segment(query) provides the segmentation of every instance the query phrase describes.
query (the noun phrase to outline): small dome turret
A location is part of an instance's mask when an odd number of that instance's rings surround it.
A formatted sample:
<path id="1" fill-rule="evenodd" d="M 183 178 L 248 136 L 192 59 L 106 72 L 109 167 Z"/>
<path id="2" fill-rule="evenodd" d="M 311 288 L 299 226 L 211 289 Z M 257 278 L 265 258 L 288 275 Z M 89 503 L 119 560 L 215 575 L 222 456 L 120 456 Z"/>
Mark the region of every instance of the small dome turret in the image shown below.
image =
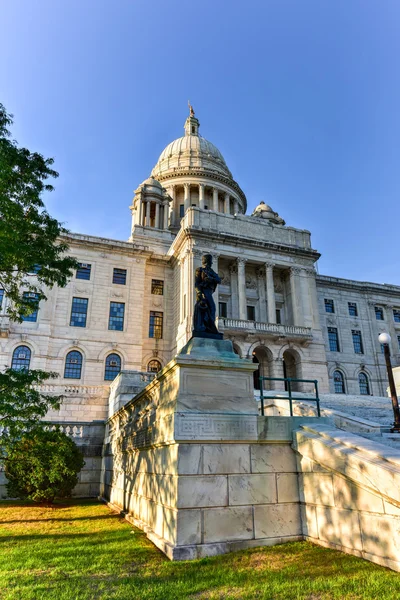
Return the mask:
<path id="1" fill-rule="evenodd" d="M 285 221 L 280 217 L 278 213 L 274 211 L 269 205 L 265 204 L 262 200 L 259 205 L 255 208 L 251 216 L 254 217 L 264 219 L 274 224 L 281 225 L 285 225 Z"/>

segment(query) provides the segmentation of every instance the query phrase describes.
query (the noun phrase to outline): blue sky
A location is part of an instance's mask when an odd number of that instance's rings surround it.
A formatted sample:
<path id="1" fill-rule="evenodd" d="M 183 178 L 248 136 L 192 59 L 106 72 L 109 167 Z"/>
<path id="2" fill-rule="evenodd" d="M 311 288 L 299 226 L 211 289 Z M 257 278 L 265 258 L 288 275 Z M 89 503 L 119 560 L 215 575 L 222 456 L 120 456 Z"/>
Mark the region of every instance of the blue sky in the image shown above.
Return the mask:
<path id="1" fill-rule="evenodd" d="M 126 240 L 130 234 L 130 203 L 133 191 L 149 174 L 166 144 L 182 135 L 189 98 L 201 123 L 201 134 L 219 147 L 234 177 L 246 193 L 250 211 L 263 199 L 284 217 L 288 225 L 311 230 L 313 247 L 322 253 L 318 270 L 324 274 L 400 285 L 399 257 L 400 189 L 400 3 L 396 0 L 207 0 L 187 2 L 180 0 L 35 0 L 0 0 L 2 28 L 0 39 L 0 99 L 15 118 L 13 134 L 20 144 L 54 158 L 59 175 L 55 190 L 46 200 L 49 211 L 73 231 Z"/>

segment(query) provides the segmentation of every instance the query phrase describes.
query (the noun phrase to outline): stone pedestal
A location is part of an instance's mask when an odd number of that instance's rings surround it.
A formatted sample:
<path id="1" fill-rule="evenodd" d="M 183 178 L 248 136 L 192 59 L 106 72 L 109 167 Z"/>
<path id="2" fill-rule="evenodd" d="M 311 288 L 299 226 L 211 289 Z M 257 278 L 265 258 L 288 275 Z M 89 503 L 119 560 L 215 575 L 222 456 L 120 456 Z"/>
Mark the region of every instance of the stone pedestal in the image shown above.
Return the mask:
<path id="1" fill-rule="evenodd" d="M 256 367 L 250 360 L 240 359 L 233 351 L 231 341 L 192 338 L 180 352 L 145 389 L 112 416 L 108 423 L 104 451 L 103 497 L 126 512 L 127 518 L 146 532 L 149 538 L 171 559 L 183 560 L 218 554 L 237 549 L 294 540 L 302 538 L 295 455 L 290 445 L 293 427 L 307 418 L 259 417 L 253 389 L 253 372 Z"/>

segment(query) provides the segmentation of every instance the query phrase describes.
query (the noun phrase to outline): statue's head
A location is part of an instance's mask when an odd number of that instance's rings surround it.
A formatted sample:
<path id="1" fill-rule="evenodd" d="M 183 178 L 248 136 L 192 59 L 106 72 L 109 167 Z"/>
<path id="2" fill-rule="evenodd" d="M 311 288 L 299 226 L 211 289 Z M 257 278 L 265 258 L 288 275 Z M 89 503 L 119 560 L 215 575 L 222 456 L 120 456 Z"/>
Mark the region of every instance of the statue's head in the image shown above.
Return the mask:
<path id="1" fill-rule="evenodd" d="M 211 267 L 212 265 L 212 255 L 210 254 L 206 254 L 202 256 L 202 265 L 205 266 Z"/>

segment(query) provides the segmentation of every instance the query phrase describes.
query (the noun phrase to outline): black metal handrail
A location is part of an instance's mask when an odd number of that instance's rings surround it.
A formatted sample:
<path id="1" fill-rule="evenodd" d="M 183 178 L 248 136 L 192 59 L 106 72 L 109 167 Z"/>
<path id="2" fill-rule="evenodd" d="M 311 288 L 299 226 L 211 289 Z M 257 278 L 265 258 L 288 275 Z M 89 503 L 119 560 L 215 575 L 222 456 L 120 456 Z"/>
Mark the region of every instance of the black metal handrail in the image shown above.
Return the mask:
<path id="1" fill-rule="evenodd" d="M 299 383 L 313 383 L 315 388 L 315 397 L 304 397 L 298 398 L 298 400 L 305 401 L 312 401 L 316 402 L 317 410 L 317 416 L 320 417 L 320 401 L 318 391 L 318 380 L 310 380 L 294 378 L 283 378 L 263 377 L 259 377 L 260 385 L 261 414 L 264 416 L 264 402 L 263 385 L 263 381 L 283 381 L 287 386 L 288 398 L 280 396 L 272 396 L 268 395 L 267 398 L 272 399 L 280 399 L 285 400 L 286 398 L 289 402 L 290 412 L 290 416 L 293 416 L 293 399 L 296 400 L 292 395 L 292 382 Z"/>

